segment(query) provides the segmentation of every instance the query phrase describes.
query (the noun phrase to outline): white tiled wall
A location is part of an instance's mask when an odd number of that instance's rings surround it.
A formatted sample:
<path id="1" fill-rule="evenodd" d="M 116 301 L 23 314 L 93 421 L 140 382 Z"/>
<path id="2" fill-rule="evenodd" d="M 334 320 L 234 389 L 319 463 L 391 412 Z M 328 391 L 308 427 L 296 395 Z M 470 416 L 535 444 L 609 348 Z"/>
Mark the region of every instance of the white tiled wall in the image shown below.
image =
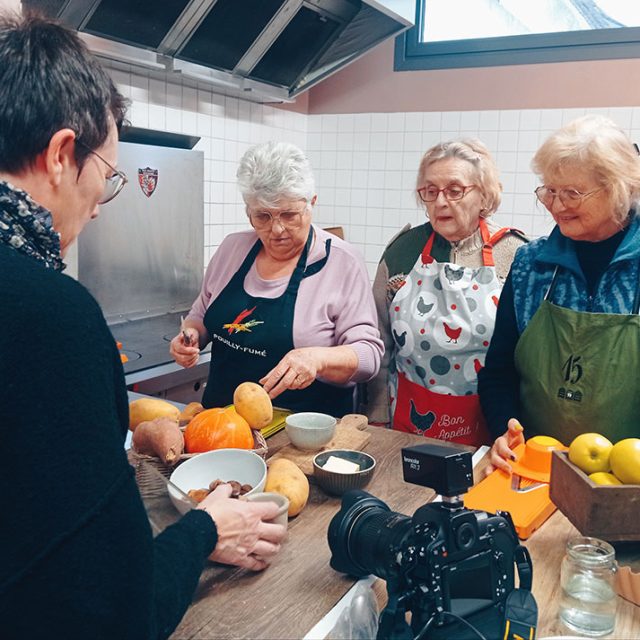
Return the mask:
<path id="1" fill-rule="evenodd" d="M 436 142 L 462 136 L 479 137 L 496 158 L 504 188 L 502 204 L 494 219 L 500 224 L 514 226 L 533 236 L 547 234 L 551 228 L 551 219 L 544 209 L 536 204 L 533 190 L 539 183 L 528 167 L 533 153 L 548 134 L 563 124 L 587 112 L 608 115 L 626 130 L 633 140 L 640 140 L 640 108 L 488 111 L 306 115 L 214 94 L 208 88 L 165 83 L 119 66 L 110 70 L 121 91 L 133 101 L 129 116 L 134 125 L 201 136 L 198 146 L 205 154 L 205 265 L 226 234 L 248 226 L 235 180 L 237 161 L 249 145 L 270 139 L 291 141 L 307 151 L 316 175 L 319 198 L 313 220 L 323 226 L 343 225 L 346 238 L 361 250 L 372 278 L 385 244 L 405 223 L 420 224 L 424 219 L 424 209 L 419 208 L 414 199 L 415 177 L 421 154 Z"/>
<path id="2" fill-rule="evenodd" d="M 520 110 L 465 112 L 379 113 L 308 116 L 307 149 L 318 178 L 318 217 L 323 223 L 344 224 L 347 238 L 363 252 L 372 277 L 385 244 L 407 221 L 414 225 L 424 222 L 424 208 L 418 207 L 414 197 L 416 174 L 422 153 L 438 141 L 464 136 L 477 137 L 485 143 L 497 161 L 503 186 L 502 204 L 493 219 L 500 224 L 517 227 L 531 236 L 546 235 L 552 228 L 551 218 L 544 208 L 537 205 L 533 191 L 539 183 L 529 167 L 532 156 L 545 137 L 564 123 L 588 112 L 608 115 L 626 130 L 633 140 L 640 140 L 640 108 L 542 110 Z"/>
<path id="3" fill-rule="evenodd" d="M 118 88 L 132 102 L 127 117 L 134 126 L 201 136 L 195 148 L 204 152 L 204 213 L 205 265 L 226 234 L 246 228 L 248 224 L 243 203 L 236 185 L 235 177 L 238 160 L 251 144 L 269 140 L 289 141 L 305 149 L 307 137 L 307 115 L 297 113 L 213 93 L 209 88 L 191 83 L 177 84 L 150 78 L 118 64 L 118 68 L 106 66 Z"/>

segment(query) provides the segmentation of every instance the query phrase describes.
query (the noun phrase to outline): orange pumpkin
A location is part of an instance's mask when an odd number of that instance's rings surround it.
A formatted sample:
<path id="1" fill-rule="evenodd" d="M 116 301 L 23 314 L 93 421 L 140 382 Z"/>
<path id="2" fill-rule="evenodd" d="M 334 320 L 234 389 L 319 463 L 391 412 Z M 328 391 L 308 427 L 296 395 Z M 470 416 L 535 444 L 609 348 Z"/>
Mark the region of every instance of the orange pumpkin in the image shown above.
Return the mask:
<path id="1" fill-rule="evenodd" d="M 186 452 L 191 453 L 199 453 L 222 448 L 231 448 L 252 449 L 254 445 L 253 435 L 249 424 L 231 407 L 227 408 L 214 408 L 202 411 L 193 418 L 188 424 L 184 433 Z"/>

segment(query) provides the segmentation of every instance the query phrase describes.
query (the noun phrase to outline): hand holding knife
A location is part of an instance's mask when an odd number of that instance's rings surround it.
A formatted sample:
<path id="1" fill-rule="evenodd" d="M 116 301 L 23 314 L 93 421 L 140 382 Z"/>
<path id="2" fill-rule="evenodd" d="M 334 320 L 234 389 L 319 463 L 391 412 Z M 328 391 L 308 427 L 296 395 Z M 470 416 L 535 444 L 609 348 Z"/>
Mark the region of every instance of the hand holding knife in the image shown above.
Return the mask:
<path id="1" fill-rule="evenodd" d="M 180 328 L 177 334 L 170 342 L 169 352 L 176 362 L 181 366 L 185 368 L 189 368 L 194 366 L 199 362 L 200 346 L 200 333 L 197 320 L 188 322 L 182 315 L 181 320 Z"/>

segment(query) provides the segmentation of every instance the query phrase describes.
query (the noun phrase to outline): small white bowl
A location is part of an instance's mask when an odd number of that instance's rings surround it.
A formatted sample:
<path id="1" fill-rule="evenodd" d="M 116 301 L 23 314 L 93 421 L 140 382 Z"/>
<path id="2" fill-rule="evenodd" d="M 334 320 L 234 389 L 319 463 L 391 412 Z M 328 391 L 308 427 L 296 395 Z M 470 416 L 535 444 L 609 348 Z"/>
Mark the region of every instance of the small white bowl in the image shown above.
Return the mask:
<path id="1" fill-rule="evenodd" d="M 225 448 L 199 454 L 180 464 L 171 474 L 170 481 L 186 494 L 193 489 L 205 489 L 216 479 L 227 481 L 234 480 L 242 484 L 250 484 L 253 488 L 247 495 L 262 492 L 265 486 L 267 469 L 265 462 L 260 456 L 250 450 L 229 448 Z M 169 495 L 176 509 L 183 514 L 189 511 L 194 506 L 186 498 L 181 495 L 172 487 L 168 486 Z"/>
<path id="2" fill-rule="evenodd" d="M 309 451 L 315 451 L 320 449 L 325 445 L 330 442 L 334 435 L 337 421 L 335 417 L 326 414 L 314 412 L 301 412 L 288 415 L 285 421 L 285 430 L 292 444 L 299 449 Z"/>
<path id="3" fill-rule="evenodd" d="M 287 527 L 288 523 L 288 517 L 289 501 L 287 497 L 274 492 L 263 492 L 257 493 L 251 492 L 242 497 L 249 502 L 275 502 L 279 507 L 277 515 L 273 519 L 268 521 L 277 524 L 281 524 Z"/>

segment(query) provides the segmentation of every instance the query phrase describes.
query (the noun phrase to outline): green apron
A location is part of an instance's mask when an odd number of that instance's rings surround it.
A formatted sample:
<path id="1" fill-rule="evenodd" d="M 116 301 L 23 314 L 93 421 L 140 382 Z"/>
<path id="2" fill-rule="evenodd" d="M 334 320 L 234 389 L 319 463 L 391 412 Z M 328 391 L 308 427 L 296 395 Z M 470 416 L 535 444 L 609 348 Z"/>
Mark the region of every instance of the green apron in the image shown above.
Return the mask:
<path id="1" fill-rule="evenodd" d="M 613 442 L 630 437 L 640 437 L 640 318 L 638 311 L 640 296 L 636 295 L 633 312 L 628 315 L 619 314 L 580 312 L 558 306 L 549 301 L 553 293 L 558 271 L 557 267 L 551 284 L 543 301 L 519 339 L 515 351 L 515 365 L 521 377 L 520 398 L 522 409 L 522 420 L 527 436 L 546 435 L 554 437 L 567 445 L 579 434 L 587 432 L 601 433 Z"/>

